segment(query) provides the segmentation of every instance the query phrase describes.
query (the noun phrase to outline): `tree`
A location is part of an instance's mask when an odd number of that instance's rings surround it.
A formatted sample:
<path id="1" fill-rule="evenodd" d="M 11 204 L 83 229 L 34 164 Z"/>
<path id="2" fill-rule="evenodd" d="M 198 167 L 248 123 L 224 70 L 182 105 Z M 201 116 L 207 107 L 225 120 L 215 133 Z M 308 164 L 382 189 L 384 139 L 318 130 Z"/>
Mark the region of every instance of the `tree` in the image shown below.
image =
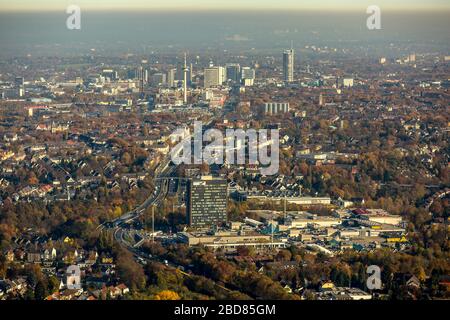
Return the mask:
<path id="1" fill-rule="evenodd" d="M 291 252 L 288 250 L 280 250 L 277 255 L 276 258 L 277 261 L 281 261 L 286 262 L 291 260 L 292 256 Z"/>
<path id="2" fill-rule="evenodd" d="M 436 199 L 433 203 L 430 208 L 430 210 L 436 218 L 437 217 L 441 217 L 444 215 L 445 209 L 440 199 Z"/>
<path id="3" fill-rule="evenodd" d="M 141 289 L 145 288 L 146 280 L 143 268 L 136 262 L 131 254 L 123 249 L 119 247 L 117 254 L 117 267 L 118 273 L 120 277 L 128 286 L 134 290 Z"/>
<path id="4" fill-rule="evenodd" d="M 31 185 L 35 185 L 39 183 L 39 182 L 34 172 L 31 171 L 28 175 L 27 179 L 27 183 Z"/>
<path id="5" fill-rule="evenodd" d="M 255 253 L 255 249 L 253 247 L 243 246 L 239 246 L 237 249 L 237 254 L 240 256 L 254 256 Z"/>
<path id="6" fill-rule="evenodd" d="M 210 168 L 208 164 L 206 163 L 202 163 L 200 167 L 200 171 L 203 175 L 208 174 L 209 174 L 210 170 Z"/>
<path id="7" fill-rule="evenodd" d="M 47 292 L 45 284 L 44 285 L 43 281 L 38 281 L 38 282 L 35 287 L 34 294 L 35 299 L 38 300 L 43 300 L 46 298 L 47 294 Z"/>
<path id="8" fill-rule="evenodd" d="M 49 276 L 47 290 L 50 294 L 55 292 L 59 290 L 60 281 L 59 281 L 57 277 L 53 276 L 51 276 L 50 278 Z"/>
<path id="9" fill-rule="evenodd" d="M 160 292 L 155 296 L 155 300 L 179 300 L 181 299 L 179 295 L 175 292 L 170 290 L 164 290 Z"/>
<path id="10" fill-rule="evenodd" d="M 30 288 L 28 288 L 24 296 L 24 300 L 33 300 L 35 299 L 34 295 L 34 291 Z"/>
<path id="11" fill-rule="evenodd" d="M 131 155 L 127 152 L 126 152 L 122 155 L 121 159 L 122 163 L 127 166 L 131 164 Z"/>
<path id="12" fill-rule="evenodd" d="M 117 218 L 121 216 L 123 212 L 121 207 L 119 206 L 118 206 L 114 208 L 113 217 L 116 218 Z"/>

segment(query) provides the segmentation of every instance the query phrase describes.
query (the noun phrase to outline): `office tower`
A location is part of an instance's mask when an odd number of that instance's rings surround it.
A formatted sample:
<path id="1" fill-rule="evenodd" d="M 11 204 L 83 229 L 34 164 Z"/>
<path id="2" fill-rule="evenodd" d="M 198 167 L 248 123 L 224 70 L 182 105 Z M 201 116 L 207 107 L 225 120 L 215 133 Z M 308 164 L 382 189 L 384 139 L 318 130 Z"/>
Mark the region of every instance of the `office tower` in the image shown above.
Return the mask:
<path id="1" fill-rule="evenodd" d="M 186 203 L 188 224 L 192 227 L 207 228 L 219 225 L 227 222 L 227 197 L 228 193 L 227 186 L 227 180 L 225 179 L 209 177 L 203 177 L 200 179 L 194 179 L 189 182 L 187 188 L 187 196 Z"/>
<path id="2" fill-rule="evenodd" d="M 115 71 L 111 69 L 104 69 L 102 72 L 102 76 L 106 78 L 108 78 L 112 81 L 118 80 L 119 79 L 117 71 Z"/>
<path id="3" fill-rule="evenodd" d="M 17 94 L 19 98 L 20 96 L 20 98 L 24 96 L 25 95 L 25 91 L 24 86 L 19 87 L 17 90 Z"/>
<path id="4" fill-rule="evenodd" d="M 139 82 L 139 87 L 141 94 L 144 92 L 144 87 L 148 82 L 148 70 L 145 69 L 141 66 L 137 68 L 135 72 L 135 80 L 136 78 Z"/>
<path id="5" fill-rule="evenodd" d="M 219 86 L 223 84 L 225 76 L 225 71 L 223 67 L 210 67 L 204 69 L 204 88 L 208 88 L 216 86 Z"/>
<path id="6" fill-rule="evenodd" d="M 22 77 L 16 77 L 15 80 L 15 85 L 16 87 L 20 87 L 24 86 L 24 78 Z"/>
<path id="7" fill-rule="evenodd" d="M 283 80 L 286 82 L 293 82 L 294 80 L 294 68 L 295 54 L 293 49 L 288 50 L 284 51 L 283 56 Z"/>
<path id="8" fill-rule="evenodd" d="M 172 68 L 171 70 L 170 68 L 167 74 L 167 83 L 169 87 L 173 87 L 175 86 L 176 74 L 176 70 L 178 69 Z"/>
<path id="9" fill-rule="evenodd" d="M 254 82 L 255 78 L 255 70 L 249 67 L 243 67 L 241 71 L 241 75 L 242 81 L 245 86 L 252 86 Z"/>
<path id="10" fill-rule="evenodd" d="M 165 84 L 166 82 L 166 74 L 160 73 L 154 73 L 151 78 L 151 82 L 153 86 L 160 86 Z"/>
<path id="11" fill-rule="evenodd" d="M 223 67 L 220 66 L 216 68 L 220 69 L 219 70 L 219 77 L 220 85 L 221 85 L 226 82 L 226 69 Z"/>
<path id="12" fill-rule="evenodd" d="M 127 72 L 126 78 L 127 80 L 131 80 L 135 79 L 135 70 L 133 69 L 128 69 Z"/>
<path id="13" fill-rule="evenodd" d="M 289 103 L 265 103 L 264 108 L 264 112 L 267 114 L 275 115 L 276 114 L 283 113 L 287 113 L 290 111 L 290 107 Z"/>
<path id="14" fill-rule="evenodd" d="M 227 81 L 230 80 L 236 83 L 239 83 L 241 79 L 241 68 L 239 64 L 227 64 L 226 67 L 226 79 Z"/>
<path id="15" fill-rule="evenodd" d="M 175 79 L 177 81 L 184 81 L 184 71 L 185 67 L 184 62 L 179 62 L 177 65 Z M 187 70 L 187 85 L 190 86 L 192 81 L 192 71 L 191 73 L 192 68 L 186 66 Z"/>
<path id="16" fill-rule="evenodd" d="M 148 70 L 145 69 L 141 66 L 135 70 L 135 79 L 136 79 L 144 83 L 144 84 L 148 83 Z"/>
<path id="17" fill-rule="evenodd" d="M 204 88 L 208 88 L 219 85 L 219 72 L 218 68 L 214 67 L 204 68 Z"/>
<path id="18" fill-rule="evenodd" d="M 255 70 L 249 67 L 243 67 L 242 70 L 241 75 L 242 73 L 242 79 L 255 79 Z"/>
<path id="19" fill-rule="evenodd" d="M 177 64 L 177 72 L 175 74 L 175 81 L 183 81 L 184 77 L 184 65 L 182 61 L 178 61 Z"/>
<path id="20" fill-rule="evenodd" d="M 13 94 L 13 96 L 16 96 L 20 98 L 24 96 L 25 92 L 25 88 L 24 84 L 25 82 L 23 77 L 16 77 L 14 81 L 15 87 L 17 89 L 13 89 L 16 93 Z"/>

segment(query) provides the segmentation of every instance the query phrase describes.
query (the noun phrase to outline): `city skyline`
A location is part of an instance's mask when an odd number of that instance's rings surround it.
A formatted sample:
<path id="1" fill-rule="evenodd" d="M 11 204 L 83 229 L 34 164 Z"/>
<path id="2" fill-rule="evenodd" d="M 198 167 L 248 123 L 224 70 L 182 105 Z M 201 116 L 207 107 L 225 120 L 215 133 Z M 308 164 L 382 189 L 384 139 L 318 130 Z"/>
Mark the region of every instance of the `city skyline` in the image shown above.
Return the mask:
<path id="1" fill-rule="evenodd" d="M 354 1 L 348 0 L 339 1 L 333 0 L 316 1 L 310 0 L 284 0 L 273 3 L 273 1 L 265 0 L 260 1 L 252 0 L 241 1 L 239 0 L 219 0 L 214 2 L 203 0 L 173 0 L 169 3 L 157 0 L 150 3 L 148 1 L 140 0 L 122 1 L 124 0 L 103 0 L 94 2 L 86 0 L 80 0 L 72 2 L 61 0 L 54 1 L 48 0 L 42 0 L 38 2 L 29 0 L 16 1 L 12 3 L 10 1 L 0 0 L 0 12 L 11 11 L 58 11 L 63 10 L 70 5 L 78 5 L 86 10 L 99 10 L 103 11 L 114 10 L 172 10 L 181 11 L 190 10 L 194 11 L 209 10 L 274 10 L 282 8 L 282 10 L 332 10 L 347 11 L 362 10 L 371 5 L 377 5 L 386 10 L 400 10 L 404 11 L 419 10 L 425 10 L 429 11 L 438 10 L 450 10 L 450 3 L 445 0 L 432 0 L 425 3 L 423 1 L 415 0 L 411 1 L 403 0 L 396 1 L 394 5 L 391 1 L 384 0 L 380 0 L 375 4 L 367 0 L 359 1 L 356 5 Z"/>

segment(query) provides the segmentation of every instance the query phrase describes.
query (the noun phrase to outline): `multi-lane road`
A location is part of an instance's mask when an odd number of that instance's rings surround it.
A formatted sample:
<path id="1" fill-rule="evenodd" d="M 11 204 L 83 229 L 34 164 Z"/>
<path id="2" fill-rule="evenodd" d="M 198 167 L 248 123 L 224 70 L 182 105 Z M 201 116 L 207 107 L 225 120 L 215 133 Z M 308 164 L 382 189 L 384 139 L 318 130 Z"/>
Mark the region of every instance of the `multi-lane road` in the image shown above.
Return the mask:
<path id="1" fill-rule="evenodd" d="M 125 224 L 130 224 L 144 214 L 147 209 L 152 206 L 156 206 L 160 205 L 167 195 L 169 187 L 169 181 L 176 170 L 176 166 L 171 163 L 171 154 L 168 154 L 155 171 L 155 175 L 154 179 L 155 183 L 155 190 L 142 204 L 113 221 L 101 224 L 97 229 L 102 230 L 108 228 L 113 231 L 114 239 L 122 246 L 133 254 L 138 261 L 143 262 L 150 260 L 161 262 L 168 268 L 172 269 L 176 269 L 185 276 L 191 277 L 191 274 L 184 272 L 182 266 L 178 266 L 166 260 L 163 260 L 159 257 L 152 257 L 143 252 L 127 239 L 133 233 L 129 230 L 124 228 Z M 216 283 L 215 286 L 227 292 L 231 291 L 230 289 Z M 208 127 L 214 121 L 213 117 L 204 127 L 204 128 Z M 193 136 L 187 136 L 184 140 L 191 140 Z M 182 150 L 177 151 L 182 153 Z"/>
<path id="2" fill-rule="evenodd" d="M 98 226 L 97 230 L 102 230 L 108 227 L 120 228 L 125 223 L 130 223 L 134 221 L 138 218 L 144 213 L 146 209 L 154 205 L 158 205 L 163 201 L 168 190 L 168 181 L 160 178 L 169 176 L 173 173 L 174 169 L 170 164 L 170 158 L 166 157 L 160 165 L 155 171 L 155 189 L 153 193 L 141 204 L 137 207 L 130 211 L 124 214 L 118 218 L 112 221 L 106 222 Z"/>

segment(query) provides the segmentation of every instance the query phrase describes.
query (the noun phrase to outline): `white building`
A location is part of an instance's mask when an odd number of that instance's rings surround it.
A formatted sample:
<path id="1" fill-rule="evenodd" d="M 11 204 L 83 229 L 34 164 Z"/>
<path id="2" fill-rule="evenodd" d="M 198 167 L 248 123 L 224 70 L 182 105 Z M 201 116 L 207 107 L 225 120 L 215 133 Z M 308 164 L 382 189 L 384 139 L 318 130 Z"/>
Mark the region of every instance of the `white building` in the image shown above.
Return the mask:
<path id="1" fill-rule="evenodd" d="M 266 114 L 270 114 L 287 113 L 290 111 L 290 107 L 289 103 L 265 103 L 264 107 L 264 111 Z"/>
<path id="2" fill-rule="evenodd" d="M 349 87 L 353 87 L 354 85 L 354 79 L 352 78 L 344 78 L 343 81 L 343 86 L 349 88 Z"/>
<path id="3" fill-rule="evenodd" d="M 205 68 L 204 71 L 204 88 L 209 88 L 222 85 L 225 80 L 225 70 L 224 68 L 219 66 L 220 67 L 213 67 Z"/>

